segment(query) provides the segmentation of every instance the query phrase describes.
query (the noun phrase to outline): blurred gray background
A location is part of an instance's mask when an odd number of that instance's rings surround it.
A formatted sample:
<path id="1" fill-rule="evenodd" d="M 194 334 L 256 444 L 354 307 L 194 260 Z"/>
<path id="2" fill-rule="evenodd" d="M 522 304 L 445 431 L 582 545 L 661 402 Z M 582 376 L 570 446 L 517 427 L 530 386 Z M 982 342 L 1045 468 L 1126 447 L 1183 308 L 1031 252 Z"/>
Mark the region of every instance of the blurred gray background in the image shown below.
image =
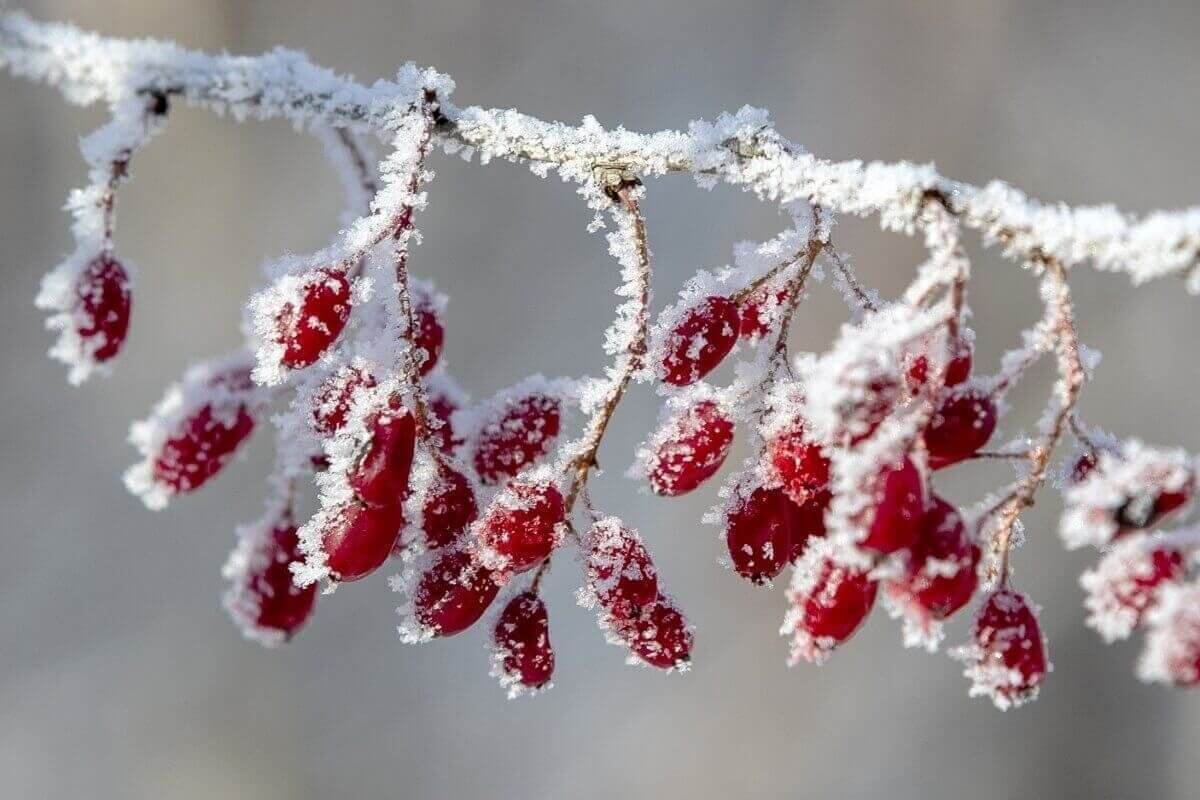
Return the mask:
<path id="1" fill-rule="evenodd" d="M 270 652 L 242 641 L 217 602 L 234 525 L 258 516 L 268 436 L 204 492 L 154 515 L 125 493 L 118 476 L 132 457 L 125 432 L 190 360 L 233 347 L 240 305 L 265 257 L 318 247 L 335 231 L 341 193 L 315 142 L 280 123 L 242 125 L 179 107 L 166 134 L 139 157 L 121 204 L 118 249 L 141 267 L 132 339 L 115 377 L 70 390 L 31 301 L 41 274 L 71 247 L 63 197 L 85 177 L 75 140 L 102 121 L 98 113 L 66 107 L 54 92 L 0 74 L 0 537 L 0 773 L 4 798 L 420 798 L 473 797 L 1195 798 L 1199 781 L 1200 697 L 1142 686 L 1131 675 L 1138 644 L 1107 648 L 1083 625 L 1077 577 L 1092 556 L 1061 551 L 1054 529 L 1059 502 L 1052 492 L 1026 517 L 1031 540 L 1016 556 L 1017 581 L 1042 604 L 1055 668 L 1037 705 L 1004 714 L 968 697 L 956 662 L 900 648 L 898 628 L 880 613 L 825 668 L 784 667 L 783 591 L 757 591 L 720 569 L 716 530 L 698 524 L 717 487 L 674 502 L 648 498 L 621 475 L 657 407 L 644 389 L 623 406 L 601 458 L 609 472 L 594 483 L 598 502 L 643 529 L 670 587 L 699 628 L 695 671 L 681 678 L 628 668 L 569 597 L 579 573 L 565 557 L 548 582 L 558 686 L 540 699 L 508 702 L 489 676 L 480 633 L 415 648 L 398 643 L 391 595 L 382 574 L 322 599 L 310 627 L 292 646 Z M 517 107 L 547 117 L 657 130 L 748 103 L 772 108 L 782 131 L 823 156 L 929 160 L 962 180 L 1008 179 L 1040 197 L 1074 203 L 1114 201 L 1136 211 L 1196 203 L 1200 6 L 1087 2 L 788 2 L 784 0 L 429 0 L 52 0 L 12 4 L 114 34 L 168 36 L 194 47 L 252 53 L 283 44 L 366 80 L 389 76 L 405 59 L 435 65 L 458 80 L 457 102 Z M 481 397 L 531 372 L 594 373 L 616 273 L 571 188 L 504 163 L 483 169 L 440 157 L 415 267 L 451 294 L 446 358 L 471 393 Z M 1171 281 L 1132 291 L 1122 277 L 1076 273 L 1081 335 L 1106 356 L 1082 409 L 1088 419 L 1120 433 L 1200 449 L 1195 427 L 1197 302 Z M 734 240 L 770 236 L 783 222 L 773 211 L 728 188 L 705 193 L 678 176 L 651 184 L 647 206 L 661 305 L 696 267 L 725 264 Z M 977 364 L 989 370 L 1035 312 L 1034 282 L 1016 266 L 990 257 L 977 259 L 971 298 L 981 336 Z M 874 222 L 844 221 L 837 234 L 871 284 L 896 293 L 921 254 L 909 240 L 879 233 Z M 795 346 L 821 350 L 846 312 L 840 298 L 823 287 L 801 309 Z M 968 466 L 939 478 L 939 489 L 966 502 L 1008 477 L 1006 466 Z M 1044 370 L 1017 393 L 1004 436 L 1031 425 L 1047 389 Z"/>

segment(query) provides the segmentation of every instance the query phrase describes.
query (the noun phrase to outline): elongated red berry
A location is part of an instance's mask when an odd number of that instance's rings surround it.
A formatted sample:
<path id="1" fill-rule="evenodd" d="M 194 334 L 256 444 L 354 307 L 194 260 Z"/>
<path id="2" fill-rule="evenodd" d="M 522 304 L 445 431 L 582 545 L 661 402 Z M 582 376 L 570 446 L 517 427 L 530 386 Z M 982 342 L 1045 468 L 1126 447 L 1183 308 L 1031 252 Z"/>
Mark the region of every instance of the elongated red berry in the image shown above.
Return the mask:
<path id="1" fill-rule="evenodd" d="M 422 507 L 422 525 L 426 545 L 431 548 L 440 548 L 459 542 L 469 526 L 477 518 L 478 510 L 475 494 L 467 477 L 451 467 L 442 465 L 426 493 Z"/>
<path id="2" fill-rule="evenodd" d="M 558 398 L 535 392 L 503 403 L 500 409 L 486 420 L 479 430 L 472 463 L 480 480 L 486 484 L 494 484 L 513 476 L 542 458 L 552 446 L 559 433 L 561 418 L 561 404 Z"/>
<path id="3" fill-rule="evenodd" d="M 459 406 L 449 392 L 438 390 L 430 385 L 428 395 L 428 409 L 439 424 L 435 426 L 431 425 L 429 434 L 438 444 L 443 453 L 451 454 L 463 443 L 463 439 L 456 437 L 451 422 L 451 418 L 454 413 L 459 410 Z"/>
<path id="4" fill-rule="evenodd" d="M 75 315 L 76 332 L 84 342 L 94 362 L 104 363 L 118 354 L 126 338 L 130 321 L 132 296 L 129 277 L 123 265 L 108 253 L 103 253 L 91 261 L 80 274 L 75 289 L 78 303 Z"/>
<path id="5" fill-rule="evenodd" d="M 314 431 L 322 436 L 331 436 L 339 431 L 345 425 L 348 412 L 357 392 L 361 389 L 369 389 L 376 386 L 376 381 L 373 375 L 362 367 L 354 366 L 344 366 L 323 382 L 316 392 L 313 398 L 312 418 Z"/>
<path id="6" fill-rule="evenodd" d="M 929 456 L 930 467 L 934 469 L 944 468 L 971 456 L 986 444 L 996 427 L 997 413 L 994 401 L 979 390 L 969 388 L 950 393 L 934 413 L 925 430 L 924 437 Z"/>
<path id="7" fill-rule="evenodd" d="M 819 444 L 807 438 L 803 423 L 795 422 L 774 435 L 766 445 L 766 453 L 775 476 L 782 482 L 783 490 L 795 504 L 804 505 L 814 496 L 828 489 L 830 463 Z"/>
<path id="8" fill-rule="evenodd" d="M 402 503 L 407 494 L 416 436 L 415 419 L 411 412 L 394 402 L 386 409 L 373 413 L 366 423 L 371 437 L 357 463 L 348 476 L 348 482 L 358 499 L 371 506 L 388 506 Z"/>
<path id="9" fill-rule="evenodd" d="M 958 386 L 969 378 L 972 369 L 973 353 L 971 345 L 963 340 L 959 340 L 954 354 L 946 366 L 944 385 L 948 387 Z M 910 393 L 917 394 L 924 388 L 929 378 L 929 358 L 924 351 L 909 358 L 906 379 Z"/>
<path id="10" fill-rule="evenodd" d="M 1168 515 L 1185 505 L 1191 496 L 1193 486 L 1189 483 L 1176 490 L 1172 490 L 1153 487 L 1147 491 L 1129 498 L 1117 512 L 1117 522 L 1123 532 L 1132 529 L 1141 529 L 1153 527 Z"/>
<path id="11" fill-rule="evenodd" d="M 534 567 L 546 558 L 560 542 L 565 514 L 563 497 L 556 487 L 547 483 L 514 482 L 495 497 L 474 527 L 480 548 L 480 561 L 491 569 L 507 572 L 521 572 Z"/>
<path id="12" fill-rule="evenodd" d="M 738 574 L 756 584 L 762 584 L 774 578 L 789 561 L 793 551 L 793 534 L 797 532 L 798 522 L 795 505 L 780 488 L 757 487 L 746 496 L 737 496 L 726 516 L 725 539 L 733 568 Z"/>
<path id="13" fill-rule="evenodd" d="M 810 541 L 823 538 L 826 534 L 825 515 L 832 500 L 832 494 L 828 489 L 810 496 L 806 502 L 793 508 L 794 526 L 792 530 L 791 547 L 788 560 L 793 563 L 802 557 Z"/>
<path id="14" fill-rule="evenodd" d="M 475 562 L 466 551 L 450 548 L 441 552 L 429 568 L 421 574 L 412 596 L 412 614 L 423 630 L 419 638 L 451 636 L 465 630 L 478 621 L 495 598 L 500 588 L 491 571 Z"/>
<path id="15" fill-rule="evenodd" d="M 180 423 L 176 433 L 166 439 L 153 463 L 154 482 L 169 488 L 172 493 L 185 493 L 197 490 L 219 472 L 232 457 L 237 449 L 251 434 L 255 426 L 255 419 L 244 404 L 219 407 L 207 402 Z"/>
<path id="16" fill-rule="evenodd" d="M 429 373 L 438 363 L 444 343 L 444 329 L 439 318 L 436 307 L 431 297 L 426 294 L 414 293 L 413 316 L 415 331 L 415 343 L 420 361 L 419 374 L 423 376 Z"/>
<path id="17" fill-rule="evenodd" d="M 737 305 L 725 297 L 709 296 L 685 312 L 666 337 L 659 373 L 664 381 L 675 386 L 686 386 L 697 382 L 718 366 L 736 343 L 740 331 L 741 321 Z"/>
<path id="18" fill-rule="evenodd" d="M 767 285 L 762 285 L 743 299 L 739 307 L 740 321 L 739 335 L 744 339 L 756 340 L 766 335 L 770 329 L 777 309 L 787 301 L 788 295 L 786 289 L 774 289 Z"/>
<path id="19" fill-rule="evenodd" d="M 692 491 L 709 478 L 721 467 L 732 445 L 734 424 L 727 414 L 713 401 L 705 400 L 694 405 L 667 422 L 663 429 L 652 438 L 653 444 L 645 450 L 643 466 L 653 492 L 663 496 L 678 496 Z"/>
<path id="20" fill-rule="evenodd" d="M 617 517 L 608 517 L 595 522 L 585 540 L 587 585 L 589 592 L 610 615 L 617 619 L 626 619 L 636 615 L 641 607 L 651 605 L 658 596 L 657 570 L 637 531 L 627 527 Z"/>
<path id="21" fill-rule="evenodd" d="M 790 606 L 780 633 L 792 639 L 789 663 L 794 664 L 802 660 L 814 663 L 823 663 L 836 647 L 848 640 L 856 632 L 868 615 L 876 599 L 878 584 L 861 571 L 835 563 L 831 556 L 832 550 L 824 541 L 811 546 L 797 567 L 787 594 Z"/>
<path id="22" fill-rule="evenodd" d="M 895 583 L 911 601 L 917 604 L 930 619 L 944 620 L 964 606 L 970 599 L 978 586 L 977 568 L 981 555 L 980 547 L 971 539 L 961 516 L 951 504 L 934 494 L 930 501 L 921 522 L 920 534 L 913 548 L 906 573 Z"/>
<path id="23" fill-rule="evenodd" d="M 385 563 L 398 539 L 404 523 L 402 507 L 398 505 L 371 507 L 352 500 L 331 516 L 322 530 L 322 548 L 327 558 L 326 562 L 332 579 L 343 582 L 359 580 L 369 575 Z"/>
<path id="24" fill-rule="evenodd" d="M 861 546 L 884 554 L 888 554 L 913 545 L 919 535 L 925 505 L 923 489 L 919 471 L 910 459 L 905 457 L 899 465 L 883 469 L 878 475 L 874 483 L 875 505 L 871 512 L 866 534 L 860 542 Z"/>
<path id="25" fill-rule="evenodd" d="M 972 630 L 972 644 L 961 652 L 966 661 L 965 675 L 972 681 L 970 696 L 987 696 L 1001 709 L 1017 706 L 1036 698 L 1039 687 L 1049 669 L 1044 641 L 1035 613 L 1025 596 L 1007 587 L 1002 587 L 989 596 L 978 613 Z"/>
<path id="26" fill-rule="evenodd" d="M 555 664 L 555 656 L 549 634 L 549 620 L 545 604 L 538 595 L 532 592 L 523 592 L 509 601 L 500 616 L 493 631 L 494 657 L 501 684 L 510 688 L 510 697 L 515 696 L 523 690 L 536 690 L 547 686 L 551 681 Z"/>
<path id="27" fill-rule="evenodd" d="M 633 655 L 648 665 L 665 670 L 686 670 L 690 664 L 690 657 L 694 639 L 692 630 L 684 616 L 669 598 L 660 595 L 650 605 L 643 607 L 637 615 L 620 623 L 617 628 L 617 634 L 626 644 Z"/>
<path id="28" fill-rule="evenodd" d="M 340 335 L 350 315 L 350 282 L 343 271 L 326 268 L 312 271 L 304 280 L 296 300 L 286 302 L 275 315 L 276 342 L 283 347 L 282 363 L 289 368 L 298 369 L 306 367 L 315 362 Z"/>
<path id="29" fill-rule="evenodd" d="M 1120 540 L 1105 554 L 1095 568 L 1084 573 L 1079 580 L 1086 593 L 1084 604 L 1088 612 L 1087 624 L 1096 630 L 1109 642 L 1128 637 L 1143 621 L 1146 615 L 1157 603 L 1161 588 L 1166 584 L 1181 580 L 1186 572 L 1186 560 L 1183 551 L 1168 545 L 1153 546 L 1143 537 L 1128 537 Z"/>
<path id="30" fill-rule="evenodd" d="M 225 570 L 235 583 L 226 597 L 226 606 L 245 633 L 269 645 L 290 639 L 308 620 L 315 605 L 317 587 L 315 583 L 302 588 L 294 586 L 289 566 L 291 562 L 304 560 L 300 552 L 296 526 L 289 520 L 282 520 L 270 530 L 261 531 L 264 535 L 241 544 Z"/>

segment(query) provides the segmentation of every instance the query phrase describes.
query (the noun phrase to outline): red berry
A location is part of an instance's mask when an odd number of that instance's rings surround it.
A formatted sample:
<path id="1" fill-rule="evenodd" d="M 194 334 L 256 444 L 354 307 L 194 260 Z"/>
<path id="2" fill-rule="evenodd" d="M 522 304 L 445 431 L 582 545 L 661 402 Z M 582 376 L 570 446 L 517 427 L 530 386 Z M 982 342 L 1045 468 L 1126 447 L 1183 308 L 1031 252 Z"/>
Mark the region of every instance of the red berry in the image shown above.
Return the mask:
<path id="1" fill-rule="evenodd" d="M 896 585 L 932 619 L 944 620 L 961 608 L 971 599 L 978 585 L 977 567 L 982 551 L 971 539 L 961 516 L 953 506 L 938 496 L 933 495 L 922 519 L 919 538 L 913 548 L 907 571 L 903 578 L 896 581 Z"/>
<path id="2" fill-rule="evenodd" d="M 481 427 L 475 447 L 473 463 L 479 479 L 486 484 L 494 484 L 517 474 L 526 467 L 535 463 L 549 451 L 559 433 L 561 417 L 561 404 L 558 398 L 539 393 L 532 393 L 508 402 Z"/>
<path id="3" fill-rule="evenodd" d="M 834 439 L 851 446 L 861 443 L 873 434 L 893 410 L 900 397 L 900 385 L 894 376 L 886 374 L 876 374 L 860 388 L 860 394 L 838 410 L 845 423 L 835 432 Z"/>
<path id="4" fill-rule="evenodd" d="M 442 452 L 449 454 L 454 452 L 464 441 L 460 438 L 456 438 L 451 423 L 451 415 L 458 410 L 458 406 L 449 393 L 439 392 L 430 387 L 427 405 L 428 409 L 440 424 L 429 431 L 429 435 L 437 442 Z"/>
<path id="5" fill-rule="evenodd" d="M 1081 484 L 1087 479 L 1098 464 L 1098 456 L 1093 452 L 1089 451 L 1082 454 L 1077 458 L 1071 469 L 1069 477 L 1071 483 L 1075 485 Z"/>
<path id="6" fill-rule="evenodd" d="M 408 492 L 409 477 L 414 454 L 416 431 L 415 419 L 411 412 L 393 400 L 387 409 L 376 412 L 367 419 L 367 427 L 371 437 L 357 463 L 348 476 L 349 485 L 361 501 L 372 506 L 390 506 L 402 503 Z"/>
<path id="7" fill-rule="evenodd" d="M 1200 584 L 1193 582 L 1186 584 L 1170 584 L 1162 587 L 1158 604 L 1148 615 L 1150 628 L 1138 667 L 1140 679 L 1184 687 L 1200 687 Z"/>
<path id="8" fill-rule="evenodd" d="M 419 294 L 414 298 L 413 313 L 413 320 L 415 328 L 415 343 L 420 361 L 419 375 L 424 376 L 435 367 L 440 357 L 444 340 L 444 329 L 438 317 L 436 307 L 429 295 Z"/>
<path id="9" fill-rule="evenodd" d="M 76 316 L 76 333 L 84 340 L 93 360 L 99 363 L 107 361 L 117 355 L 127 335 L 131 312 L 131 290 L 129 277 L 123 265 L 108 253 L 103 253 L 91 261 L 80 274 L 75 289 L 78 300 Z"/>
<path id="10" fill-rule="evenodd" d="M 781 633 L 792 637 L 791 664 L 803 659 L 813 663 L 823 663 L 837 646 L 851 638 L 867 617 L 876 599 L 878 584 L 861 571 L 837 564 L 831 559 L 829 547 L 812 547 L 798 566 L 788 593 L 790 605 Z"/>
<path id="11" fill-rule="evenodd" d="M 338 581 L 355 581 L 367 576 L 385 563 L 398 539 L 404 523 L 402 507 L 398 505 L 374 507 L 351 501 L 333 514 L 322 529 L 322 548 L 326 556 L 331 577 Z"/>
<path id="12" fill-rule="evenodd" d="M 232 457 L 237 449 L 251 434 L 256 422 L 245 404 L 223 405 L 219 408 L 207 402 L 181 422 L 173 435 L 164 442 L 153 464 L 154 481 L 165 486 L 175 493 L 186 493 L 198 489 L 219 472 Z"/>
<path id="13" fill-rule="evenodd" d="M 772 437 L 766 448 L 771 467 L 775 475 L 782 481 L 783 489 L 796 505 L 805 505 L 812 497 L 828 489 L 830 464 L 820 445 L 807 439 L 802 422 L 795 422 Z"/>
<path id="14" fill-rule="evenodd" d="M 966 381 L 971 374 L 973 355 L 971 347 L 967 342 L 960 340 L 956 352 L 946 366 L 944 385 L 948 387 L 956 386 Z M 906 374 L 906 383 L 911 394 L 915 395 L 920 393 L 925 386 L 928 379 L 929 363 L 928 356 L 924 351 L 910 358 L 908 370 Z"/>
<path id="15" fill-rule="evenodd" d="M 832 492 L 825 490 L 810 497 L 808 501 L 794 508 L 795 524 L 792 531 L 791 546 L 789 561 L 794 562 L 802 557 L 809 542 L 815 538 L 823 538 L 826 534 L 825 515 L 832 500 Z"/>
<path id="16" fill-rule="evenodd" d="M 668 422 L 653 439 L 661 442 L 649 455 L 645 468 L 652 490 L 661 496 L 678 496 L 692 491 L 709 478 L 721 467 L 732 445 L 734 424 L 716 403 L 706 400 L 696 404 Z"/>
<path id="17" fill-rule="evenodd" d="M 328 437 L 338 432 L 345 424 L 350 407 L 354 401 L 354 396 L 359 389 L 369 389 L 376 386 L 376 381 L 373 375 L 358 366 L 345 366 L 325 380 L 315 393 L 313 400 L 312 418 L 314 431 L 322 436 Z"/>
<path id="18" fill-rule="evenodd" d="M 282 363 L 289 368 L 298 369 L 306 367 L 315 362 L 340 335 L 350 315 L 350 283 L 344 272 L 326 268 L 315 270 L 308 275 L 299 291 L 298 306 L 293 302 L 286 302 L 275 316 L 276 341 L 284 348 Z"/>
<path id="19" fill-rule="evenodd" d="M 1130 498 L 1117 512 L 1117 521 L 1122 529 L 1122 533 L 1132 529 L 1142 529 L 1152 527 L 1163 520 L 1167 515 L 1186 504 L 1191 497 L 1192 487 L 1188 484 L 1177 490 L 1169 490 L 1157 488 L 1151 488 L 1146 492 Z"/>
<path id="20" fill-rule="evenodd" d="M 479 543 L 482 547 L 481 558 L 483 563 L 493 569 L 515 572 L 525 571 L 537 565 L 549 555 L 561 540 L 561 525 L 565 519 L 564 498 L 555 486 L 549 484 L 514 482 L 495 497 L 475 527 Z"/>
<path id="21" fill-rule="evenodd" d="M 1157 604 L 1160 590 L 1164 584 L 1182 579 L 1187 571 L 1185 557 L 1179 549 L 1165 545 L 1150 547 L 1144 537 L 1122 539 L 1105 554 L 1095 569 L 1085 572 L 1080 581 L 1086 593 L 1084 604 L 1089 613 L 1087 622 L 1109 642 L 1127 637 L 1142 623 L 1148 611 Z"/>
<path id="22" fill-rule="evenodd" d="M 968 648 L 967 677 L 972 680 L 971 696 L 987 695 L 999 708 L 1006 709 L 1035 698 L 1039 687 L 1049 669 L 1042 635 L 1034 612 L 1023 595 L 1004 586 L 992 593 L 984 603 L 976 618 L 972 633 L 973 647 Z"/>
<path id="23" fill-rule="evenodd" d="M 690 656 L 693 643 L 693 633 L 685 618 L 669 598 L 660 595 L 650 605 L 643 607 L 638 615 L 619 624 L 617 632 L 633 654 L 650 666 L 666 670 L 676 669 L 685 670 L 690 663 Z"/>
<path id="24" fill-rule="evenodd" d="M 601 606 L 616 619 L 626 619 L 637 614 L 639 608 L 650 605 L 658 596 L 657 572 L 650 555 L 637 532 L 625 526 L 614 516 L 595 522 L 585 542 L 586 552 L 587 586 Z"/>
<path id="25" fill-rule="evenodd" d="M 876 503 L 870 514 L 870 520 L 865 537 L 860 542 L 861 546 L 886 554 L 911 546 L 919 536 L 924 509 L 924 499 L 921 478 L 919 472 L 911 460 L 906 456 L 900 465 L 886 468 L 879 473 L 874 483 Z"/>
<path id="26" fill-rule="evenodd" d="M 422 508 L 423 526 L 426 545 L 431 548 L 438 548 L 457 543 L 470 524 L 476 519 L 478 512 L 476 497 L 469 480 L 462 474 L 449 466 L 441 466 L 425 496 Z"/>
<path id="27" fill-rule="evenodd" d="M 762 584 L 774 578 L 789 561 L 793 551 L 793 534 L 798 529 L 797 507 L 781 489 L 760 487 L 753 490 L 748 496 L 735 498 L 734 505 L 727 513 L 725 537 L 733 568 L 738 574 L 756 584 Z"/>
<path id="28" fill-rule="evenodd" d="M 930 420 L 925 430 L 924 437 L 929 455 L 929 464 L 932 469 L 940 469 L 958 462 L 972 455 L 987 443 L 996 427 L 997 413 L 994 401 L 978 389 L 968 389 L 954 392 L 945 398 Z"/>
<path id="29" fill-rule="evenodd" d="M 514 597 L 507 605 L 498 619 L 493 634 L 495 657 L 503 685 L 510 685 L 516 690 L 518 686 L 531 690 L 546 686 L 551 680 L 555 664 L 555 654 L 550 640 L 548 615 L 544 602 L 534 592 L 524 592 Z M 510 691 L 510 696 L 515 696 L 517 691 Z"/>
<path id="30" fill-rule="evenodd" d="M 659 371 L 663 381 L 676 386 L 686 386 L 695 383 L 716 368 L 736 343 L 741 324 L 737 305 L 726 297 L 710 296 L 685 312 L 681 319 L 667 335 L 663 357 Z"/>
<path id="31" fill-rule="evenodd" d="M 773 320 L 773 310 L 786 302 L 788 297 L 787 289 L 779 289 L 772 291 L 771 287 L 764 285 L 759 287 L 742 300 L 739 311 L 740 315 L 739 334 L 744 339 L 755 340 L 767 334 Z"/>
<path id="32" fill-rule="evenodd" d="M 302 588 L 295 587 L 289 566 L 292 562 L 303 560 L 299 547 L 296 527 L 289 522 L 282 522 L 267 534 L 264 541 L 255 543 L 254 551 L 246 565 L 247 570 L 229 599 L 231 611 L 242 621 L 248 631 L 274 638 L 290 639 L 307 621 L 315 605 L 317 587 L 315 583 Z"/>
<path id="33" fill-rule="evenodd" d="M 465 630 L 477 622 L 497 595 L 499 588 L 491 571 L 478 564 L 464 550 L 448 549 L 440 553 L 432 565 L 420 577 L 412 598 L 414 616 L 427 635 L 444 637 L 453 635 Z"/>

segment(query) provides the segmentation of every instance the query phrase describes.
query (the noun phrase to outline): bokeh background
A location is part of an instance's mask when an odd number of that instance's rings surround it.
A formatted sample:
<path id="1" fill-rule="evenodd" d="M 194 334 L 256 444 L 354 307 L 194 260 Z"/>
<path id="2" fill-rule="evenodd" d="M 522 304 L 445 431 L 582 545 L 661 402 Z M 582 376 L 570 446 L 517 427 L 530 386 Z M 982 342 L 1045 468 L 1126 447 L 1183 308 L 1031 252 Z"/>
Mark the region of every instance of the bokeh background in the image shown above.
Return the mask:
<path id="1" fill-rule="evenodd" d="M 54 92 L 0 74 L 0 773 L 6 798 L 585 798 L 638 797 L 1041 798 L 1194 798 L 1200 785 L 1200 697 L 1140 685 L 1131 675 L 1137 644 L 1107 648 L 1083 625 L 1077 577 L 1092 555 L 1063 552 L 1055 534 L 1058 498 L 1052 493 L 1026 516 L 1030 542 L 1016 554 L 1016 580 L 1042 604 L 1055 668 L 1037 705 L 1005 714 L 968 697 L 956 662 L 900 648 L 898 628 L 880 613 L 825 668 L 784 667 L 783 591 L 757 591 L 722 570 L 716 530 L 698 524 L 717 487 L 671 503 L 647 497 L 621 475 L 656 409 L 645 389 L 623 406 L 601 457 L 609 472 L 594 482 L 598 502 L 642 529 L 672 590 L 699 628 L 694 671 L 680 678 L 627 667 L 569 596 L 579 575 L 568 557 L 548 580 L 558 686 L 539 699 L 508 702 L 490 677 L 479 632 L 413 649 L 394 634 L 396 600 L 382 574 L 321 600 L 311 627 L 291 646 L 271 652 L 242 641 L 217 602 L 234 525 L 258 516 L 269 436 L 204 492 L 153 514 L 124 492 L 118 475 L 132 457 L 125 432 L 191 360 L 234 347 L 239 307 L 265 257 L 318 247 L 335 231 L 342 197 L 315 141 L 278 122 L 242 126 L 182 107 L 143 156 L 121 201 L 118 247 L 142 268 L 132 337 L 115 377 L 70 390 L 31 302 L 41 274 L 71 247 L 62 199 L 85 178 L 75 140 L 103 120 L 97 112 L 66 107 Z M 824 156 L 925 160 L 964 180 L 1007 179 L 1044 198 L 1075 203 L 1115 201 L 1135 211 L 1196 203 L 1200 6 L 983 0 L 840 2 L 673 0 L 47 0 L 9 4 L 116 35 L 173 37 L 190 46 L 250 53 L 283 44 L 366 80 L 389 76 L 404 59 L 435 65 L 457 79 L 457 102 L 519 107 L 544 117 L 659 129 L 749 103 L 771 108 L 783 132 Z M 533 371 L 570 375 L 596 371 L 616 273 L 571 188 L 504 163 L 482 169 L 440 157 L 415 268 L 451 293 L 446 358 L 471 393 L 481 397 Z M 1106 355 L 1082 408 L 1087 418 L 1117 432 L 1196 449 L 1196 302 L 1171 281 L 1132 290 L 1122 277 L 1076 273 L 1081 335 Z M 694 269 L 726 263 L 734 240 L 771 236 L 783 220 L 751 198 L 726 188 L 704 193 L 678 176 L 651 184 L 646 203 L 662 304 Z M 980 335 L 977 363 L 988 370 L 1036 312 L 1033 280 L 1017 266 L 988 256 L 977 260 L 971 298 Z M 892 294 L 905 285 L 920 254 L 911 241 L 878 232 L 875 222 L 843 221 L 837 235 L 869 282 Z M 822 350 L 846 312 L 840 298 L 823 287 L 800 310 L 795 346 Z M 939 477 L 939 490 L 968 502 L 1011 475 L 991 464 Z M 1043 369 L 1016 395 L 1002 435 L 1029 428 L 1047 390 Z"/>

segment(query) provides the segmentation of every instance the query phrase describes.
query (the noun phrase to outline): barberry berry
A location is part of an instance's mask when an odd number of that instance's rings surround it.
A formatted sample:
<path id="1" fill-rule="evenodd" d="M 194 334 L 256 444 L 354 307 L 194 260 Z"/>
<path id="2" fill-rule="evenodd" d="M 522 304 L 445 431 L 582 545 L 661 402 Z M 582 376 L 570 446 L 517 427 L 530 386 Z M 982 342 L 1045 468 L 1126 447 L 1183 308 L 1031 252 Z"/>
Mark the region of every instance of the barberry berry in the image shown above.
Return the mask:
<path id="1" fill-rule="evenodd" d="M 658 374 L 664 381 L 675 386 L 685 386 L 693 384 L 715 369 L 736 344 L 741 325 L 738 306 L 726 297 L 709 296 L 687 311 L 667 335 Z"/>
<path id="2" fill-rule="evenodd" d="M 501 613 L 493 632 L 494 657 L 497 673 L 503 685 L 510 687 L 510 698 L 523 690 L 538 690 L 550 684 L 555 665 L 555 654 L 550 640 L 548 615 L 545 604 L 537 594 L 526 591 L 512 598 Z"/>
<path id="3" fill-rule="evenodd" d="M 709 478 L 721 467 L 732 445 L 735 424 L 716 403 L 710 400 L 704 400 L 690 407 L 681 414 L 668 421 L 662 430 L 652 438 L 658 444 L 646 450 L 643 467 L 653 491 L 661 496 L 679 496 L 692 491 Z"/>

